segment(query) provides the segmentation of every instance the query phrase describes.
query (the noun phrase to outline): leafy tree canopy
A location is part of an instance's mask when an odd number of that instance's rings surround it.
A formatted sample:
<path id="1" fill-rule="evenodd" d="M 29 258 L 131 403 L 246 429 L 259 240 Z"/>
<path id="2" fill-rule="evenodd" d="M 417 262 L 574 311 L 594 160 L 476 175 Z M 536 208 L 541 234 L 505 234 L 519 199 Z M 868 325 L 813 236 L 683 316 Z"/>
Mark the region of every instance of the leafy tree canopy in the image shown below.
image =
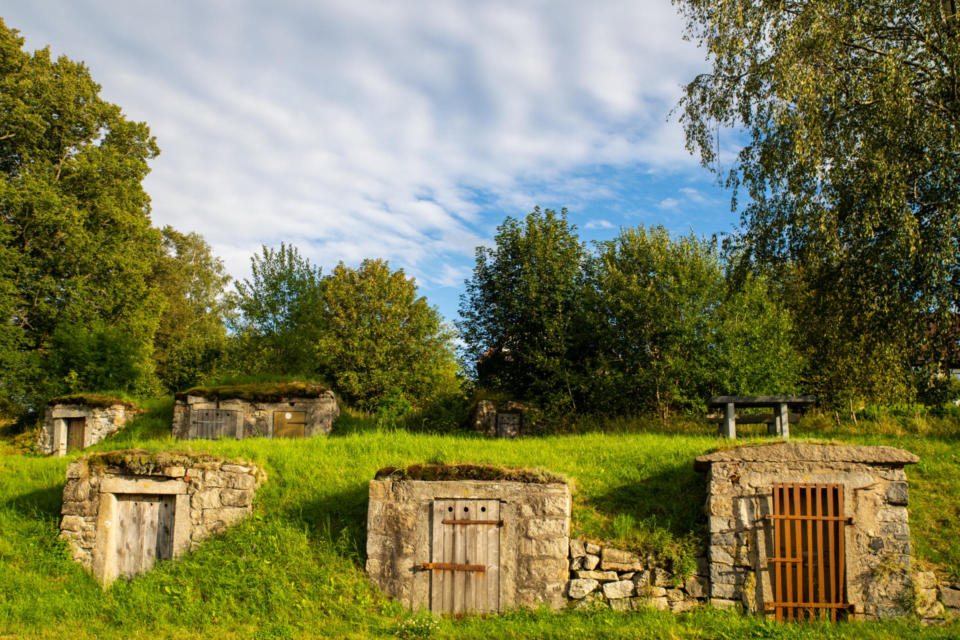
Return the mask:
<path id="1" fill-rule="evenodd" d="M 85 363 L 47 357 L 56 344 L 80 344 L 71 337 L 84 328 L 131 342 L 129 370 L 137 373 L 119 383 L 128 391 L 143 391 L 153 387 L 150 343 L 158 320 L 159 304 L 151 276 L 161 235 L 149 225 L 149 199 L 140 184 L 159 149 L 145 124 L 128 121 L 117 106 L 102 100 L 86 66 L 63 57 L 53 61 L 47 48 L 31 54 L 22 51 L 23 39 L 0 20 L 0 273 L 0 311 L 6 319 L 0 330 L 0 394 L 18 408 L 36 406 L 38 400 L 77 385 L 90 389 L 103 383 L 96 375 L 87 380 L 83 371 L 94 371 Z"/>

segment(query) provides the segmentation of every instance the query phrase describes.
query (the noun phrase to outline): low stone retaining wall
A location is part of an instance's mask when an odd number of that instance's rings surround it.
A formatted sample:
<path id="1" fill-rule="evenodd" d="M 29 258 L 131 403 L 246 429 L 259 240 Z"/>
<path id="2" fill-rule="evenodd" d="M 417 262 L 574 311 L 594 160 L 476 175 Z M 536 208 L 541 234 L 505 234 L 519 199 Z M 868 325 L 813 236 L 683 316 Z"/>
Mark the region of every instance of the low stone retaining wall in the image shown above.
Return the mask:
<path id="1" fill-rule="evenodd" d="M 960 619 L 960 582 L 939 579 L 933 572 L 919 572 L 914 577 L 915 608 L 917 614 L 925 624 L 938 624 L 950 620 Z"/>
<path id="2" fill-rule="evenodd" d="M 606 546 L 570 539 L 570 579 L 567 590 L 567 596 L 574 608 L 594 606 L 608 606 L 616 610 L 632 610 L 644 607 L 649 607 L 676 612 L 687 611 L 707 602 L 709 593 L 708 578 L 704 575 L 694 575 L 681 580 L 651 556 L 645 558 L 630 552 Z M 698 564 L 703 572 L 706 568 L 705 561 L 701 558 Z"/>

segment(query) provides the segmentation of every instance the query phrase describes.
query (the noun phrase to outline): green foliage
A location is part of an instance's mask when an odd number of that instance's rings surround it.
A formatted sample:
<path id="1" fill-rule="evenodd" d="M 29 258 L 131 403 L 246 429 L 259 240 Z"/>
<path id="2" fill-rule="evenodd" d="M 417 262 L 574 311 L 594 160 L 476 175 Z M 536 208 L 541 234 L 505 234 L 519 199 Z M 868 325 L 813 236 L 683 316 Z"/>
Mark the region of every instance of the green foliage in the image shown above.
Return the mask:
<path id="1" fill-rule="evenodd" d="M 713 68 L 690 82 L 681 105 L 688 146 L 707 165 L 719 169 L 718 127 L 741 131 L 743 144 L 727 181 L 745 201 L 743 242 L 753 258 L 771 266 L 788 286 L 786 298 L 794 307 L 808 364 L 807 383 L 836 406 L 863 398 L 908 399 L 914 392 L 911 370 L 919 366 L 935 372 L 956 358 L 960 227 L 960 94 L 957 79 L 960 57 L 956 18 L 946 18 L 942 9 L 950 3 L 897 0 L 786 2 L 675 0 L 688 21 L 688 36 L 705 47 Z"/>
<path id="2" fill-rule="evenodd" d="M 456 361 L 452 346 L 453 332 L 444 324 L 438 311 L 429 305 L 424 297 L 418 296 L 415 281 L 406 277 L 402 270 L 391 271 L 387 262 L 380 260 L 364 260 L 357 270 L 340 263 L 322 283 L 322 310 L 317 324 L 323 327 L 318 347 L 322 366 L 337 390 L 349 401 L 367 410 L 383 406 L 383 410 L 399 416 L 408 408 L 421 407 L 438 396 L 456 391 L 459 386 Z"/>
<path id="3" fill-rule="evenodd" d="M 233 302 L 224 290 L 231 279 L 225 272 L 223 262 L 212 254 L 211 248 L 201 236 L 195 233 L 183 234 L 166 225 L 162 230 L 163 240 L 160 254 L 154 269 L 154 279 L 164 298 L 164 307 L 154 339 L 154 355 L 159 380 L 168 391 L 176 391 L 197 384 L 213 372 L 227 345 L 225 321 Z"/>
<path id="4" fill-rule="evenodd" d="M 308 374 L 317 372 L 319 362 L 318 345 L 323 326 L 318 324 L 321 299 L 321 271 L 300 255 L 296 247 L 282 244 L 279 249 L 262 247 L 261 253 L 251 257 L 251 278 L 236 284 L 238 317 L 233 320 L 236 337 L 231 350 L 231 369 L 251 374 Z"/>
<path id="5" fill-rule="evenodd" d="M 160 240 L 158 232 L 149 226 L 149 199 L 140 184 L 158 150 L 146 124 L 125 120 L 119 107 L 102 100 L 86 66 L 63 57 L 53 61 L 47 48 L 30 55 L 22 50 L 23 38 L 0 21 L 0 262 L 0 311 L 5 319 L 0 330 L 0 394 L 14 411 L 36 407 L 45 397 L 81 384 L 119 383 L 118 390 L 143 390 L 152 385 L 150 344 L 159 314 L 157 293 L 149 280 Z M 130 376 L 121 378 L 102 369 L 106 354 L 96 366 L 75 360 L 88 352 L 81 333 L 85 330 L 97 335 L 92 340 L 121 347 L 126 357 L 113 360 Z M 55 354 L 59 347 L 78 349 L 72 353 Z M 78 377 L 65 379 L 73 370 Z"/>
<path id="6" fill-rule="evenodd" d="M 478 247 L 473 274 L 460 301 L 460 329 L 466 345 L 466 358 L 475 368 L 480 386 L 506 390 L 520 398 L 531 398 L 564 412 L 576 409 L 576 388 L 580 382 L 579 341 L 583 336 L 580 320 L 583 294 L 582 268 L 588 254 L 567 219 L 567 211 L 541 210 L 538 206 L 522 222 L 508 216 L 497 230 L 494 248 Z"/>
<path id="7" fill-rule="evenodd" d="M 715 394 L 761 394 L 793 391 L 799 360 L 790 345 L 790 324 L 787 316 L 773 301 L 764 279 L 749 274 L 740 282 L 724 276 L 724 262 L 715 246 L 692 235 L 675 239 L 662 227 L 625 229 L 616 239 L 600 243 L 600 253 L 591 264 L 591 325 L 596 332 L 600 392 L 594 396 L 605 406 L 624 413 L 653 408 L 663 417 L 672 407 L 703 407 L 706 398 Z"/>
<path id="8" fill-rule="evenodd" d="M 253 402 L 278 402 L 285 398 L 315 398 L 329 391 L 326 387 L 320 384 L 308 381 L 294 380 L 273 381 L 259 380 L 254 382 L 232 383 L 200 386 L 191 388 L 177 393 L 176 398 L 185 398 L 189 396 L 198 396 L 210 399 L 224 399 L 235 398 Z"/>

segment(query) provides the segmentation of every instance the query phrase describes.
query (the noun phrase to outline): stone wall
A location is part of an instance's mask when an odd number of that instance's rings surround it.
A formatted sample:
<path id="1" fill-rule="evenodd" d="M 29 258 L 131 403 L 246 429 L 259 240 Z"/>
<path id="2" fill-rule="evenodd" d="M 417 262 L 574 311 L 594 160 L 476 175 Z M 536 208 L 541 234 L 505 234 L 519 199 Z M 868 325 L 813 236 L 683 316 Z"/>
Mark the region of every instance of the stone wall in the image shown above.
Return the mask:
<path id="1" fill-rule="evenodd" d="M 99 407 L 77 404 L 53 404 L 46 407 L 43 425 L 37 438 L 37 448 L 41 453 L 62 456 L 66 454 L 67 446 L 67 420 L 71 418 L 83 418 L 87 421 L 84 437 L 84 448 L 93 445 L 122 428 L 125 424 L 139 413 L 139 409 L 127 404 L 119 403 L 104 407 Z"/>
<path id="2" fill-rule="evenodd" d="M 774 483 L 826 483 L 843 485 L 845 515 L 851 518 L 851 524 L 845 527 L 846 594 L 856 616 L 871 619 L 906 613 L 911 588 L 911 552 L 907 510 L 908 488 L 903 466 L 918 461 L 915 455 L 895 448 L 782 443 L 736 448 L 698 457 L 696 467 L 708 474 L 707 505 L 709 536 L 708 553 L 711 602 L 722 605 L 742 604 L 749 612 L 763 612 L 763 604 L 774 600 L 766 559 L 773 556 L 770 526 L 764 517 L 772 512 L 772 488 Z"/>
<path id="3" fill-rule="evenodd" d="M 707 567 L 704 558 L 698 559 L 698 574 L 685 577 L 675 575 L 652 556 L 642 557 L 633 553 L 607 546 L 571 539 L 569 548 L 570 564 L 570 580 L 566 593 L 574 608 L 604 606 L 619 610 L 632 610 L 649 607 L 676 612 L 686 611 L 706 602 L 709 595 L 708 588 Z"/>
<path id="4" fill-rule="evenodd" d="M 430 610 L 430 572 L 417 570 L 421 562 L 431 562 L 431 508 L 434 500 L 447 499 L 499 500 L 500 508 L 500 610 L 546 606 L 557 610 L 565 605 L 569 568 L 569 545 L 570 491 L 566 484 L 558 482 L 545 483 L 477 480 L 449 480 L 433 481 L 398 479 L 383 479 L 370 481 L 369 496 L 366 570 L 373 582 L 385 592 L 413 610 Z"/>
<path id="5" fill-rule="evenodd" d="M 513 401 L 496 401 L 488 399 L 478 400 L 471 413 L 470 424 L 474 431 L 495 438 L 516 438 L 529 432 L 531 427 L 527 416 L 528 410 L 523 404 Z"/>
<path id="6" fill-rule="evenodd" d="M 198 547 L 204 539 L 243 519 L 251 513 L 255 490 L 265 478 L 265 474 L 256 466 L 241 460 L 228 460 L 200 454 L 161 453 L 153 454 L 138 450 L 125 450 L 88 455 L 69 465 L 66 473 L 67 481 L 63 491 L 62 517 L 60 537 L 68 541 L 72 557 L 103 584 L 110 584 L 118 575 L 111 556 L 119 524 L 116 517 L 117 497 L 125 494 L 175 496 L 176 509 L 173 527 L 173 558 Z"/>
<path id="7" fill-rule="evenodd" d="M 933 572 L 919 572 L 913 576 L 913 596 L 915 612 L 924 624 L 937 624 L 950 620 L 960 620 L 960 582 L 940 578 Z"/>
<path id="8" fill-rule="evenodd" d="M 191 439 L 197 436 L 191 432 L 190 415 L 191 411 L 206 409 L 214 409 L 236 411 L 240 414 L 239 430 L 235 437 L 239 438 L 256 437 L 273 437 L 273 420 L 275 412 L 306 412 L 305 437 L 329 434 L 340 411 L 336 398 L 331 391 L 327 391 L 316 397 L 292 397 L 274 401 L 251 401 L 235 398 L 210 398 L 193 395 L 178 397 L 175 403 L 172 430 L 174 437 L 182 439 Z"/>

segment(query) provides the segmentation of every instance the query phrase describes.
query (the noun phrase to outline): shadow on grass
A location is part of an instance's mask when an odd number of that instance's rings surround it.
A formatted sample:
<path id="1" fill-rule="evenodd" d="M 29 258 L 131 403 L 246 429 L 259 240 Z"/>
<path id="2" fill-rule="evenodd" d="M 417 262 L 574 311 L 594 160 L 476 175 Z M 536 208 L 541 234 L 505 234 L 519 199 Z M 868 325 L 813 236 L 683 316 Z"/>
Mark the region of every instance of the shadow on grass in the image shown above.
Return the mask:
<path id="1" fill-rule="evenodd" d="M 706 528 L 706 519 L 703 508 L 706 498 L 706 479 L 704 474 L 694 471 L 691 465 L 684 464 L 668 467 L 637 482 L 613 487 L 606 492 L 592 497 L 591 504 L 599 511 L 608 515 L 612 519 L 615 537 L 643 546 L 658 549 L 671 541 L 692 536 L 702 538 Z"/>
<path id="2" fill-rule="evenodd" d="M 5 502 L 4 507 L 28 517 L 54 520 L 58 522 L 60 518 L 64 484 L 61 483 L 47 488 L 37 490 L 19 495 Z"/>
<path id="3" fill-rule="evenodd" d="M 325 543 L 336 547 L 340 553 L 362 569 L 366 558 L 366 527 L 368 500 L 368 489 L 366 483 L 353 486 L 347 490 L 326 495 L 321 498 L 300 503 L 286 510 L 283 515 L 292 521 L 299 521 L 304 526 L 312 540 Z"/>

